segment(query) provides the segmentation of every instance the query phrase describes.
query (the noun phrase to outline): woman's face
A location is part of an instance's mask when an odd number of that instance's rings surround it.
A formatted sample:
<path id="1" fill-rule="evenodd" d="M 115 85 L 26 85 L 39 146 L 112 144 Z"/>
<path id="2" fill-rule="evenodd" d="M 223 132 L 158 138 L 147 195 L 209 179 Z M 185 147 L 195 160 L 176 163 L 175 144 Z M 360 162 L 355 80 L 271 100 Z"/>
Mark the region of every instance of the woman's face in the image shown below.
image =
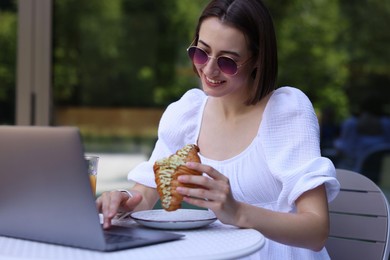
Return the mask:
<path id="1" fill-rule="evenodd" d="M 200 65 L 195 65 L 202 82 L 203 89 L 208 96 L 221 97 L 231 95 L 237 96 L 242 96 L 243 100 L 247 98 L 248 85 L 251 84 L 252 79 L 250 75 L 253 69 L 251 62 L 246 62 L 252 57 L 248 47 L 244 34 L 236 28 L 225 25 L 216 17 L 215 17 L 205 19 L 200 27 L 199 38 L 197 46 L 203 49 L 210 56 L 215 58 L 210 58 L 206 64 Z M 233 75 L 229 75 L 222 72 L 218 66 L 216 58 L 220 56 L 227 56 L 231 58 L 239 65 L 245 64 L 238 68 L 237 74 Z"/>

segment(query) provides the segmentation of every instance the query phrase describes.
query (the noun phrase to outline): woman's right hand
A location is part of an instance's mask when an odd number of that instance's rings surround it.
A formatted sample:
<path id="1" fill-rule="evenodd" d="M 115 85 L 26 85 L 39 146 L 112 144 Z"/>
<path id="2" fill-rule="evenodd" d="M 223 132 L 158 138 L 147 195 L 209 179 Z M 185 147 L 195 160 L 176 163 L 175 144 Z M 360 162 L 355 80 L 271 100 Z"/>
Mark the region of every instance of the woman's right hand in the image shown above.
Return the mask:
<path id="1" fill-rule="evenodd" d="M 132 198 L 128 193 L 116 190 L 105 192 L 96 200 L 97 207 L 99 212 L 103 213 L 103 228 L 106 229 L 111 226 L 111 220 L 115 217 L 117 213 L 122 212 L 126 212 L 133 211 L 135 207 L 139 205 L 142 200 L 142 196 L 139 192 L 135 191 L 131 191 Z"/>

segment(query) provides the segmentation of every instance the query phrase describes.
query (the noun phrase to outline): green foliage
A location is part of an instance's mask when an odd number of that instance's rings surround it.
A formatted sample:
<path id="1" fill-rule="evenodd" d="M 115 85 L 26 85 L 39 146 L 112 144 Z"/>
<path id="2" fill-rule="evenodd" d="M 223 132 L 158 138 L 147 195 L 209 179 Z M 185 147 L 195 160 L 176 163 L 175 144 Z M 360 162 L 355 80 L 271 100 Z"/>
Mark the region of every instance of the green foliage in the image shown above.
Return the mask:
<path id="1" fill-rule="evenodd" d="M 72 67 L 56 69 L 60 76 L 64 73 L 69 73 L 65 82 L 55 75 L 55 92 L 59 100 L 67 100 L 71 100 L 77 104 L 100 106 L 164 106 L 177 99 L 187 90 L 199 84 L 186 55 L 185 50 L 191 41 L 199 14 L 208 1 L 174 0 L 157 1 L 115 0 L 109 2 L 89 1 L 78 1 L 78 14 L 73 16 L 72 28 L 75 32 L 74 44 L 72 53 L 79 54 Z M 279 43 L 279 54 L 280 68 L 279 81 L 280 85 L 293 85 L 305 91 L 313 101 L 316 107 L 320 109 L 330 105 L 336 107 L 339 115 L 346 114 L 348 102 L 344 89 L 347 76 L 347 56 L 340 40 L 340 35 L 345 27 L 346 21 L 341 18 L 338 1 L 334 0 L 327 1 L 321 0 L 296 0 L 283 3 L 276 1 L 268 1 L 274 15 Z M 69 13 L 75 10 L 66 11 L 74 4 L 74 0 L 58 0 L 56 9 L 64 9 L 57 12 L 55 27 L 65 24 Z M 58 55 L 55 61 L 61 67 L 62 61 Z M 63 28 L 58 27 L 58 37 L 61 37 Z M 56 49 L 63 49 L 61 45 L 56 45 Z M 65 41 L 71 39 L 67 34 Z"/>
<path id="2" fill-rule="evenodd" d="M 14 83 L 16 52 L 16 14 L 9 12 L 1 12 L 0 19 L 0 44 L 1 48 L 0 55 L 0 100 L 5 101 L 6 97 L 6 93 L 13 84 Z"/>
<path id="3" fill-rule="evenodd" d="M 289 10 L 278 24 L 278 28 L 280 73 L 279 81 L 281 85 L 293 85 L 303 90 L 311 99 L 316 107 L 321 110 L 329 106 L 335 107 L 339 116 L 345 115 L 347 108 L 347 98 L 343 89 L 348 75 L 347 66 L 347 55 L 341 47 L 340 38 L 346 23 L 339 11 L 338 1 L 334 0 L 313 0 L 309 1 L 305 0 L 297 0 L 290 3 Z"/>
<path id="4" fill-rule="evenodd" d="M 107 1 L 95 0 L 55 0 L 54 4 L 53 49 L 53 91 L 55 105 L 123 107 L 139 107 L 164 106 L 177 99 L 187 90 L 199 85 L 198 78 L 193 72 L 185 50 L 191 42 L 199 14 L 209 0 L 111 0 Z M 301 89 L 309 96 L 318 111 L 328 107 L 335 109 L 339 119 L 359 110 L 359 106 L 367 97 L 382 105 L 382 109 L 390 113 L 389 89 L 390 81 L 389 49 L 390 35 L 385 28 L 390 22 L 390 1 L 376 0 L 355 1 L 351 0 L 296 0 L 284 1 L 264 0 L 270 9 L 275 21 L 279 48 L 279 85 L 291 85 Z M 13 116 L 16 75 L 16 49 L 17 15 L 16 0 L 5 0 L 0 2 L 0 123 L 8 122 Z"/>
<path id="5" fill-rule="evenodd" d="M 184 87 L 177 85 L 190 82 L 187 75 L 176 74 L 182 70 L 182 65 L 189 66 L 189 62 L 183 63 L 186 45 L 189 44 L 190 26 L 195 23 L 192 18 L 196 17 L 200 8 L 199 2 L 187 0 L 167 0 L 163 1 L 149 0 L 140 1 L 135 0 L 91 1 L 59 0 L 55 3 L 55 43 L 54 90 L 56 103 L 93 106 L 165 106 L 192 86 Z M 71 24 L 66 23 L 72 15 Z M 189 42 L 184 44 L 183 39 Z"/>
<path id="6" fill-rule="evenodd" d="M 14 110 L 15 88 L 16 62 L 16 30 L 17 26 L 16 19 L 16 15 L 14 9 L 14 4 L 10 1 L 6 1 L 0 7 L 0 124 L 12 124 L 14 120 L 15 108 Z M 4 10 L 6 6 L 8 9 Z"/>
<path id="7" fill-rule="evenodd" d="M 351 110 L 354 112 L 359 112 L 361 108 L 361 104 L 369 99 L 373 106 L 379 104 L 382 110 L 390 115 L 390 101 L 388 97 L 390 96 L 390 65 L 389 61 L 390 57 L 390 34 L 386 28 L 390 21 L 390 1 L 370 0 L 361 1 L 357 4 L 351 0 L 340 1 L 341 8 L 348 22 L 347 26 L 343 34 L 343 47 L 348 56 L 349 61 L 348 68 L 350 75 L 346 84 L 346 88 L 351 104 Z"/>

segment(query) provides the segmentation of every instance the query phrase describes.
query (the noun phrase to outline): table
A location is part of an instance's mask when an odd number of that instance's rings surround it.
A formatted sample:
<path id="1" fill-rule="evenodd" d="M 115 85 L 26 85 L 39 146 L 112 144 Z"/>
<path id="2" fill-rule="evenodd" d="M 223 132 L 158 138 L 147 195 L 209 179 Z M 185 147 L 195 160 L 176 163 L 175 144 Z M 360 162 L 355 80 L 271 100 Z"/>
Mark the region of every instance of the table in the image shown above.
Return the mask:
<path id="1" fill-rule="evenodd" d="M 264 244 L 265 240 L 264 236 L 258 231 L 251 229 L 241 229 L 231 226 L 222 224 L 221 222 L 217 221 L 203 228 L 191 230 L 177 230 L 173 232 L 185 234 L 184 239 L 165 243 L 120 251 L 107 253 L 67 247 L 36 242 L 4 237 L 0 237 L 0 260 L 22 259 L 47 260 L 51 259 L 59 260 L 63 259 L 82 260 L 124 260 L 135 259 L 139 260 L 146 259 L 167 259 L 171 260 L 176 259 L 203 259 L 235 259 L 249 255 L 261 249 Z M 133 220 L 129 220 L 113 221 L 117 225 L 128 226 L 138 225 Z"/>

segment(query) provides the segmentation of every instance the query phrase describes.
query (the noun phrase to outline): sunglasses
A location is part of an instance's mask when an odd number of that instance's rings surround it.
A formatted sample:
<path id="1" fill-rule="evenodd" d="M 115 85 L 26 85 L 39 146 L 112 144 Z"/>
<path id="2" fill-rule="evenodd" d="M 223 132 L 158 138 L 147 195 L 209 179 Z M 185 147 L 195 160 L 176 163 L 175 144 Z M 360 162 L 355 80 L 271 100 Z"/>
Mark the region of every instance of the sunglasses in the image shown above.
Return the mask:
<path id="1" fill-rule="evenodd" d="M 231 58 L 226 56 L 213 57 L 208 55 L 204 50 L 196 46 L 190 46 L 187 50 L 189 56 L 193 63 L 193 64 L 198 65 L 205 65 L 209 60 L 210 59 L 215 59 L 217 60 L 217 64 L 220 70 L 225 74 L 232 76 L 237 74 L 239 68 L 249 61 L 251 58 L 239 65 Z"/>

